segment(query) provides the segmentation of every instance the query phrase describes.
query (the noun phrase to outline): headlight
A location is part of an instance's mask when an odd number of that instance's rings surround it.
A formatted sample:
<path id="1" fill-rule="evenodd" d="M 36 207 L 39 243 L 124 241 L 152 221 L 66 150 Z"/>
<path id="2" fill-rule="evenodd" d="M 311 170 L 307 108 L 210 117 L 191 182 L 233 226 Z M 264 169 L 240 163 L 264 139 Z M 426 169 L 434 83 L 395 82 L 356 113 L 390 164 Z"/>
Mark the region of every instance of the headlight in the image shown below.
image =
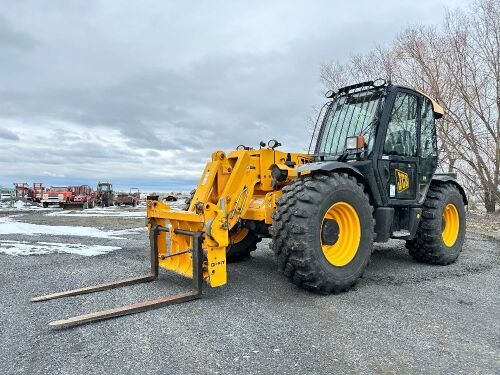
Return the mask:
<path id="1" fill-rule="evenodd" d="M 346 138 L 346 150 L 350 150 L 363 149 L 365 146 L 365 140 L 363 136 L 354 136 Z"/>
<path id="2" fill-rule="evenodd" d="M 373 81 L 373 86 L 379 88 L 377 87 L 381 87 L 385 85 L 386 83 L 387 82 L 383 79 L 380 78 Z"/>

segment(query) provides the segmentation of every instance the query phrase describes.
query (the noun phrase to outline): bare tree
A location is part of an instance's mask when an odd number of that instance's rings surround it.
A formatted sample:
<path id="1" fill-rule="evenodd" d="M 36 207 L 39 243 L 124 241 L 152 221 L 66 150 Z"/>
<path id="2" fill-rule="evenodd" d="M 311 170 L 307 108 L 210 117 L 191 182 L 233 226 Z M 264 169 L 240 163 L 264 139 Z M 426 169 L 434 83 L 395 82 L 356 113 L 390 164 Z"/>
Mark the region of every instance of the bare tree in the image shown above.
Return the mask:
<path id="1" fill-rule="evenodd" d="M 409 28 L 402 32 L 388 48 L 377 47 L 367 54 L 352 56 L 347 64 L 334 63 L 323 65 L 321 72 L 321 78 L 326 88 L 337 88 L 356 81 L 376 78 L 381 76 L 390 77 L 393 82 L 418 88 L 435 98 L 445 108 L 445 115 L 438 125 L 441 164 L 449 171 L 457 171 L 461 179 L 471 192 L 481 192 L 486 209 L 490 212 L 495 211 L 495 205 L 500 202 L 500 28 L 500 7 L 497 0 L 479 0 L 472 3 L 468 11 L 458 10 L 447 12 L 441 28 L 418 26 Z"/>

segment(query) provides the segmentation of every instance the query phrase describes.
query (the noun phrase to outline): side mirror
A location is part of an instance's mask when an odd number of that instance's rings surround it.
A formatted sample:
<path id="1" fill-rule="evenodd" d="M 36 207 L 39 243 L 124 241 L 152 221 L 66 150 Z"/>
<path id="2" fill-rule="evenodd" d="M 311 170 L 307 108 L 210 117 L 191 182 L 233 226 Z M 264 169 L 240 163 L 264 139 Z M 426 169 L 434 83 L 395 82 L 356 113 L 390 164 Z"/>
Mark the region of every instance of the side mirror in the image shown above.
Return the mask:
<path id="1" fill-rule="evenodd" d="M 260 141 L 259 145 L 261 146 L 259 147 L 265 147 L 266 145 L 264 141 Z"/>

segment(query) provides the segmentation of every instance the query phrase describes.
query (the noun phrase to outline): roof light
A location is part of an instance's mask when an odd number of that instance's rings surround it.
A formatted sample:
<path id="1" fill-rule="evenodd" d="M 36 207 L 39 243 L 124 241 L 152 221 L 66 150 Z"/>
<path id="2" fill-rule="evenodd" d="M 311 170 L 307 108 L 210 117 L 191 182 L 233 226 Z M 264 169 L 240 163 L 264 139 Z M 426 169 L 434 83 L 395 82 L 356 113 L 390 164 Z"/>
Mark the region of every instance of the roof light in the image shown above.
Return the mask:
<path id="1" fill-rule="evenodd" d="M 373 81 L 373 86 L 376 87 L 381 87 L 385 85 L 386 84 L 386 80 L 380 78 Z"/>
<path id="2" fill-rule="evenodd" d="M 334 90 L 329 90 L 325 93 L 325 97 L 328 98 L 333 98 L 335 95 L 336 94 Z"/>

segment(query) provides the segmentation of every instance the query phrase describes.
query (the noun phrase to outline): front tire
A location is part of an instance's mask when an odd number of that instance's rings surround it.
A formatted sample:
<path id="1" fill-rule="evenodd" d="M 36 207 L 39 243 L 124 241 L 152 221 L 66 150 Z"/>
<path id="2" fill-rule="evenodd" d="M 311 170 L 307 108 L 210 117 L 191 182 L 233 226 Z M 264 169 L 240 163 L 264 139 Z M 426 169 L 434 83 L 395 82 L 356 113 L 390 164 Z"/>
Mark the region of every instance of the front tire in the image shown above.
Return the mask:
<path id="1" fill-rule="evenodd" d="M 416 260 L 424 263 L 440 265 L 446 265 L 456 261 L 462 249 L 465 237 L 466 227 L 465 208 L 462 196 L 457 188 L 451 184 L 433 184 L 429 188 L 422 210 L 422 216 L 414 239 L 407 241 L 406 246 L 411 256 Z"/>
<path id="2" fill-rule="evenodd" d="M 229 244 L 226 248 L 226 259 L 228 263 L 235 263 L 250 258 L 250 253 L 256 250 L 257 244 L 262 240 L 254 233 L 246 228 L 242 228 L 238 230 L 232 230 L 229 234 Z M 185 203 L 182 207 L 182 210 L 187 211 L 196 192 L 194 188 L 190 193 L 188 198 L 185 199 Z"/>
<path id="3" fill-rule="evenodd" d="M 262 240 L 255 233 L 243 227 L 238 233 L 230 233 L 230 243 L 226 250 L 226 259 L 228 263 L 232 263 L 240 261 L 249 258 L 251 252 L 256 250 L 258 243 Z"/>
<path id="4" fill-rule="evenodd" d="M 284 194 L 279 200 L 273 216 L 273 223 L 271 228 L 272 240 L 271 247 L 276 256 L 279 269 L 298 286 L 321 294 L 337 293 L 349 290 L 363 274 L 369 262 L 373 246 L 373 210 L 363 186 L 354 177 L 339 173 L 309 175 L 299 178 L 283 189 Z"/>

